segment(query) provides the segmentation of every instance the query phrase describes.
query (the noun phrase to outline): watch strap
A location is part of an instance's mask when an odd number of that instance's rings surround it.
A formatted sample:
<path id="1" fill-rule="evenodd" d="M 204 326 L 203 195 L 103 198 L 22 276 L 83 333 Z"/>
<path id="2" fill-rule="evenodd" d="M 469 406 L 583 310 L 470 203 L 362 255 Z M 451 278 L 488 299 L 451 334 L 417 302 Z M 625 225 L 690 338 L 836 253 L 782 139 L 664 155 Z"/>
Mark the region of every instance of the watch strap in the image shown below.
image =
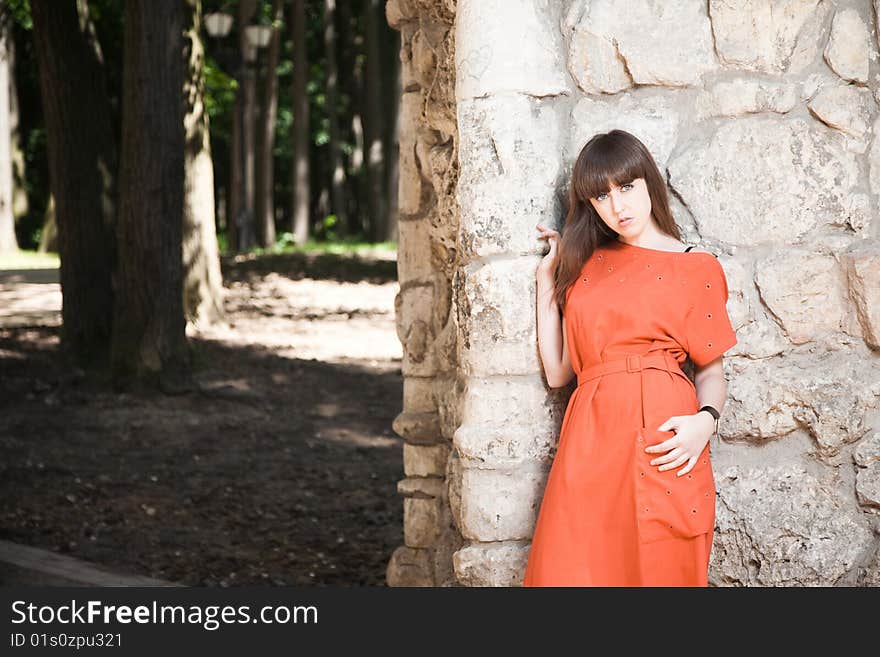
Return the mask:
<path id="1" fill-rule="evenodd" d="M 710 405 L 705 405 L 700 408 L 698 412 L 701 411 L 708 411 L 716 420 L 720 418 L 720 414 L 715 408 Z"/>
<path id="2" fill-rule="evenodd" d="M 714 421 L 714 433 L 717 434 L 718 432 L 720 414 L 715 408 L 710 405 L 705 405 L 700 408 L 698 412 L 705 411 L 709 413 L 713 417 Z"/>

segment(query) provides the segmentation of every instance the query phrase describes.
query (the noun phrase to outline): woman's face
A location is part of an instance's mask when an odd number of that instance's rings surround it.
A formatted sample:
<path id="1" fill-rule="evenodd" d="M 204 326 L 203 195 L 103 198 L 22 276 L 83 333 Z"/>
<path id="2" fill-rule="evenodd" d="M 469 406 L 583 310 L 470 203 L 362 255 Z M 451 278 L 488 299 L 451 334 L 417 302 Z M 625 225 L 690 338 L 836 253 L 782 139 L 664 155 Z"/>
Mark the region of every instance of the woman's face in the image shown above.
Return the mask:
<path id="1" fill-rule="evenodd" d="M 618 187 L 612 187 L 609 192 L 590 199 L 591 203 L 605 224 L 618 235 L 633 237 L 641 234 L 644 229 L 649 226 L 652 220 L 651 210 L 652 206 L 646 183 L 643 178 L 637 178 Z"/>

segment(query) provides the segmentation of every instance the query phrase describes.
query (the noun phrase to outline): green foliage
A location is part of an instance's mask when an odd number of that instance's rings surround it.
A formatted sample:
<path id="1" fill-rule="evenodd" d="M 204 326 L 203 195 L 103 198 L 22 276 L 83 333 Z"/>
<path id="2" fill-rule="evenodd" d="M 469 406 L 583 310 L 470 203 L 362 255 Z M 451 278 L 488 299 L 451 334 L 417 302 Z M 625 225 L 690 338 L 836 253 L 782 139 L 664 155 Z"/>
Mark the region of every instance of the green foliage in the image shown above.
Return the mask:
<path id="1" fill-rule="evenodd" d="M 15 78 L 19 96 L 21 145 L 25 155 L 26 189 L 29 202 L 29 213 L 18 220 L 16 230 L 22 247 L 36 247 L 50 194 L 46 148 L 46 136 L 39 94 L 39 79 L 30 12 L 29 0 L 0 0 L 0 16 L 12 20 L 17 56 Z M 209 119 L 216 199 L 225 199 L 227 218 L 229 210 L 231 167 L 232 138 L 238 89 L 239 49 L 238 1 L 234 0 L 200 0 L 203 14 L 222 10 L 236 17 L 230 34 L 223 38 L 210 38 L 202 28 L 204 47 L 205 108 Z M 326 56 L 324 44 L 324 2 L 306 2 L 307 95 L 309 106 L 309 127 L 311 174 L 311 227 L 316 243 L 357 239 L 344 233 L 352 228 L 341 225 L 325 201 L 330 182 L 329 127 L 326 88 Z M 352 128 L 353 113 L 358 112 L 364 78 L 364 0 L 337 1 L 337 66 L 339 73 L 337 101 L 340 147 L 348 176 L 349 214 L 356 217 L 367 203 L 361 196 L 362 181 L 350 162 L 356 145 Z M 283 236 L 290 225 L 293 159 L 293 130 L 297 117 L 293 110 L 292 83 L 294 67 L 301 64 L 293 60 L 291 2 L 282 2 L 281 45 L 277 70 L 278 94 L 274 148 L 274 201 L 278 214 L 277 230 Z M 125 3 L 120 0 L 86 0 L 102 53 L 115 133 L 120 134 Z M 258 10 L 253 22 L 270 23 L 272 19 L 272 0 L 258 0 Z M 265 70 L 266 50 L 261 50 L 256 64 L 258 99 Z M 380 18 L 380 43 L 394 44 L 397 37 Z M 221 214 L 218 235 L 221 251 L 228 251 L 228 238 Z M 289 248 L 292 244 L 291 236 L 286 243 L 281 237 L 275 248 Z"/>
<path id="2" fill-rule="evenodd" d="M 32 30 L 33 25 L 30 11 L 29 0 L 3 0 L 2 7 L 0 7 L 0 20 L 4 20 L 10 18 L 23 29 L 28 31 Z"/>
<path id="3" fill-rule="evenodd" d="M 398 246 L 398 242 L 371 243 L 349 237 L 334 241 L 321 241 L 313 238 L 308 240 L 304 245 L 295 245 L 293 234 L 289 232 L 279 234 L 274 245 L 270 248 L 254 247 L 248 253 L 256 255 L 287 253 L 317 253 L 354 254 L 368 252 L 375 252 L 396 253 Z"/>
<path id="4" fill-rule="evenodd" d="M 213 57 L 209 56 L 205 58 L 204 73 L 205 82 L 204 95 L 205 104 L 211 126 L 212 136 L 228 140 L 230 136 L 230 130 L 231 122 L 228 118 L 234 113 L 236 92 L 239 86 L 237 80 L 221 68 Z"/>

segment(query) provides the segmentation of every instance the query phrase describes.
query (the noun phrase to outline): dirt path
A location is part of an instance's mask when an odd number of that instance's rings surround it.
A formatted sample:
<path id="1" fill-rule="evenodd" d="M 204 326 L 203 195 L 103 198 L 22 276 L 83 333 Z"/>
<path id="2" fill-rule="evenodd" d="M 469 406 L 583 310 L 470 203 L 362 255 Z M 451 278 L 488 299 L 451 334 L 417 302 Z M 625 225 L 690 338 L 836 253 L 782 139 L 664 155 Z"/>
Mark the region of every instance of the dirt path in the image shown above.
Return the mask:
<path id="1" fill-rule="evenodd" d="M 171 397 L 155 393 L 117 393 L 103 383 L 57 367 L 59 294 L 56 284 L 0 280 L 0 496 L 0 538 L 61 552 L 131 573 L 193 585 L 384 585 L 384 570 L 394 548 L 402 542 L 402 503 L 395 486 L 402 477 L 402 440 L 391 432 L 391 422 L 402 406 L 401 349 L 394 327 L 395 262 L 337 257 L 276 256 L 255 261 L 223 263 L 229 326 L 189 331 L 196 350 L 196 377 L 203 391 Z"/>

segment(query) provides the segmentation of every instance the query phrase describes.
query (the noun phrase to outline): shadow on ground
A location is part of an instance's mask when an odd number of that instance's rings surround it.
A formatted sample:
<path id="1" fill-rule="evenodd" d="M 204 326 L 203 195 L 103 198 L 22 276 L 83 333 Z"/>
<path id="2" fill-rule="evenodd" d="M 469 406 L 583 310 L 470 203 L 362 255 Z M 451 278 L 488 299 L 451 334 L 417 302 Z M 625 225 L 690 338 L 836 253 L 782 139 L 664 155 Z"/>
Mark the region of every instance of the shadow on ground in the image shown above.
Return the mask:
<path id="1" fill-rule="evenodd" d="M 399 360 L 368 360 L 333 363 L 279 356 L 272 347 L 231 345 L 217 340 L 192 339 L 199 391 L 170 397 L 154 392 L 116 392 L 104 382 L 58 366 L 58 327 L 0 327 L 0 538 L 57 551 L 122 571 L 191 585 L 232 586 L 249 584 L 383 586 L 386 565 L 394 548 L 402 543 L 402 503 L 395 486 L 402 477 L 402 440 L 392 433 L 390 425 L 402 406 L 402 380 Z M 256 265 L 229 269 L 227 278 L 259 274 Z M 286 276 L 301 273 L 288 258 Z M 349 272 L 356 281 L 374 275 L 368 272 Z"/>

